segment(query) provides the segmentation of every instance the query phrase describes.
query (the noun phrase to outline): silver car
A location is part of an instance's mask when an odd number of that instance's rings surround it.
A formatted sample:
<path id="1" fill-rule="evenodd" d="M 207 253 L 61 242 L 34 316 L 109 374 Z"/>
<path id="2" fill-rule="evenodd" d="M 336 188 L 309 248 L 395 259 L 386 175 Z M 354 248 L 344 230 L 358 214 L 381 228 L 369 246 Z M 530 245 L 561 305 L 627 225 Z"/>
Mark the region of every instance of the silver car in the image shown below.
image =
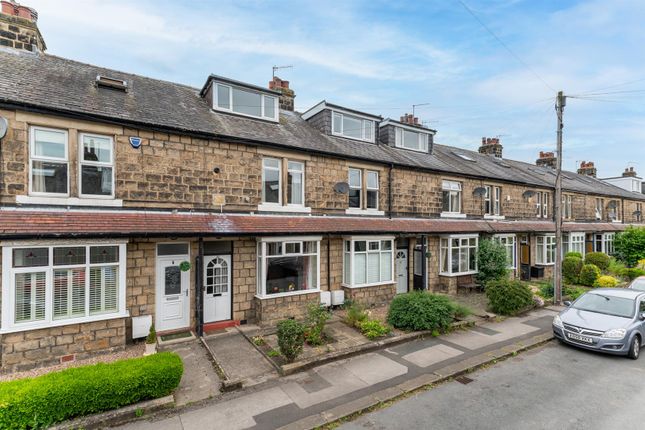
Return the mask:
<path id="1" fill-rule="evenodd" d="M 645 291 L 645 276 L 641 276 L 639 277 L 638 277 L 632 281 L 628 288 L 643 291 Z"/>
<path id="2" fill-rule="evenodd" d="M 566 301 L 567 308 L 555 316 L 552 324 L 554 335 L 560 340 L 566 343 L 587 349 L 619 355 L 625 355 L 633 359 L 638 359 L 642 343 L 645 338 L 645 291 L 640 291 L 633 289 L 609 288 L 591 290 L 572 303 Z"/>

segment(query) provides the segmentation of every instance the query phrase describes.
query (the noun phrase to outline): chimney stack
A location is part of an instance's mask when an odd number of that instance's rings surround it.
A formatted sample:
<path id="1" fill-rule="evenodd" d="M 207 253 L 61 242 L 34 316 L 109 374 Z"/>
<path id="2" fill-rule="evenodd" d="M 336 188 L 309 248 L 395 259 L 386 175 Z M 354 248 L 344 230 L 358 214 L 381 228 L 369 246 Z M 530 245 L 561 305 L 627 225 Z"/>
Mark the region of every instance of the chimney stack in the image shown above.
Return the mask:
<path id="1" fill-rule="evenodd" d="M 633 167 L 627 168 L 626 168 L 622 175 L 624 177 L 637 177 L 637 172 L 633 170 L 635 169 Z"/>
<path id="2" fill-rule="evenodd" d="M 0 47 L 6 47 L 24 51 L 41 52 L 46 50 L 46 46 L 43 38 L 37 26 L 38 13 L 33 9 L 22 5 L 12 0 L 0 0 Z"/>
<path id="3" fill-rule="evenodd" d="M 582 161 L 580 165 L 580 167 L 577 171 L 578 174 L 583 175 L 590 176 L 595 178 L 597 173 L 597 170 L 594 165 L 594 162 L 589 161 L 591 162 Z"/>
<path id="4" fill-rule="evenodd" d="M 280 109 L 288 111 L 294 111 L 295 100 L 295 92 L 289 88 L 289 81 L 285 81 L 274 75 L 273 80 L 269 82 L 269 89 L 280 92 L 281 94 L 279 98 L 279 105 Z"/>
<path id="5" fill-rule="evenodd" d="M 490 138 L 482 137 L 482 142 L 479 148 L 479 153 L 484 154 L 492 155 L 498 158 L 502 158 L 503 147 L 500 143 L 499 138 Z"/>
<path id="6" fill-rule="evenodd" d="M 400 123 L 408 125 L 418 127 L 423 127 L 419 122 L 418 117 L 416 117 L 411 114 L 406 113 L 406 114 L 400 117 Z"/>
<path id="7" fill-rule="evenodd" d="M 536 161 L 537 166 L 545 167 L 549 167 L 554 169 L 557 168 L 557 158 L 554 153 L 550 151 L 548 152 L 540 151 L 539 157 Z"/>

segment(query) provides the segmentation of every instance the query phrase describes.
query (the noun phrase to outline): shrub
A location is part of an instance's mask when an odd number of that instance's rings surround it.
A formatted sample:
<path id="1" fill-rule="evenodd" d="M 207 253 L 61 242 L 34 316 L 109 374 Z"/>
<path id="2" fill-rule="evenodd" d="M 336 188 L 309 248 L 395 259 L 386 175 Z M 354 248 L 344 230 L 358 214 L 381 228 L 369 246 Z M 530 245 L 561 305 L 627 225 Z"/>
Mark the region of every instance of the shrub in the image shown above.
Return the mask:
<path id="1" fill-rule="evenodd" d="M 606 270 L 609 266 L 610 261 L 610 257 L 604 253 L 598 252 L 591 252 L 586 255 L 585 260 L 585 265 L 592 264 L 601 270 Z"/>
<path id="2" fill-rule="evenodd" d="M 566 287 L 564 291 L 564 295 L 568 296 L 568 298 L 572 301 L 574 301 L 579 297 L 587 291 L 584 288 L 580 287 Z"/>
<path id="3" fill-rule="evenodd" d="M 455 310 L 454 305 L 447 297 L 428 293 L 420 291 L 397 295 L 391 303 L 387 319 L 389 324 L 399 329 L 416 331 L 423 330 L 446 330 L 452 322 Z"/>
<path id="4" fill-rule="evenodd" d="M 636 266 L 640 260 L 645 259 L 645 227 L 638 227 L 630 226 L 624 231 L 617 234 L 614 243 L 614 253 L 618 259 L 626 264 L 630 267 Z"/>
<path id="5" fill-rule="evenodd" d="M 578 283 L 579 276 L 583 265 L 583 259 L 573 256 L 568 256 L 564 258 L 562 265 L 562 272 L 565 282 L 569 284 L 574 284 Z"/>
<path id="6" fill-rule="evenodd" d="M 596 265 L 592 264 L 583 264 L 579 277 L 579 283 L 583 285 L 591 287 L 599 276 L 601 275 L 601 271 Z"/>
<path id="7" fill-rule="evenodd" d="M 478 273 L 476 276 L 477 281 L 483 285 L 492 280 L 506 277 L 508 270 L 508 262 L 505 247 L 498 242 L 486 239 L 479 242 L 477 259 L 478 267 Z"/>
<path id="8" fill-rule="evenodd" d="M 305 330 L 305 338 L 308 343 L 313 346 L 322 345 L 324 342 L 324 336 L 323 334 L 326 322 L 330 319 L 331 315 L 329 311 L 322 305 L 314 303 L 309 303 L 307 310 L 307 316 L 305 322 L 306 325 Z"/>
<path id="9" fill-rule="evenodd" d="M 540 282 L 539 285 L 539 295 L 544 298 L 547 299 L 552 299 L 554 296 L 554 284 L 551 282 Z"/>
<path id="10" fill-rule="evenodd" d="M 162 352 L 155 355 L 73 368 L 36 377 L 4 382 L 0 383 L 0 429 L 20 429 L 45 428 L 55 423 L 76 417 L 114 409 L 145 400 L 167 396 L 178 386 L 183 372 L 183 365 L 180 357 L 176 353 Z"/>
<path id="11" fill-rule="evenodd" d="M 645 258 L 640 260 L 639 259 L 637 266 L 637 267 L 642 269 L 645 270 Z"/>
<path id="12" fill-rule="evenodd" d="M 289 319 L 281 321 L 277 324 L 277 329 L 278 345 L 281 353 L 288 362 L 293 362 L 302 351 L 304 344 L 304 327 L 302 323 Z"/>
<path id="13" fill-rule="evenodd" d="M 635 279 L 640 276 L 645 276 L 645 270 L 638 268 L 626 268 L 621 275 L 626 277 L 631 281 Z"/>
<path id="14" fill-rule="evenodd" d="M 473 313 L 472 309 L 464 305 L 462 305 L 458 303 L 454 303 L 453 306 L 454 310 L 453 314 L 454 318 L 462 319 L 467 317 Z"/>
<path id="15" fill-rule="evenodd" d="M 345 321 L 348 325 L 359 328 L 362 322 L 367 320 L 368 316 L 366 312 L 360 304 L 352 302 L 346 307 L 347 313 L 345 319 Z"/>
<path id="16" fill-rule="evenodd" d="M 155 344 L 157 341 L 156 331 L 154 325 L 155 324 L 151 324 L 149 331 L 149 333 L 146 338 L 146 343 L 149 344 Z"/>
<path id="17" fill-rule="evenodd" d="M 608 273 L 609 273 L 615 276 L 622 276 L 622 275 L 626 269 L 625 264 L 619 261 L 615 258 L 614 257 L 610 257 L 608 268 L 606 269 Z"/>
<path id="18" fill-rule="evenodd" d="M 361 323 L 360 327 L 362 334 L 371 340 L 387 335 L 390 331 L 389 327 L 383 324 L 378 320 L 366 320 Z"/>
<path id="19" fill-rule="evenodd" d="M 516 280 L 501 279 L 495 281 L 489 282 L 486 287 L 486 294 L 489 300 L 491 308 L 493 312 L 504 315 L 513 315 L 532 306 L 533 302 L 533 295 L 529 287 L 521 282 Z"/>
<path id="20" fill-rule="evenodd" d="M 605 275 L 597 278 L 593 285 L 594 287 L 601 288 L 612 288 L 617 286 L 618 284 L 618 280 L 611 276 Z"/>
<path id="21" fill-rule="evenodd" d="M 583 259 L 583 257 L 582 253 L 578 252 L 568 252 L 565 254 L 565 258 L 569 257 L 573 257 L 581 259 Z"/>

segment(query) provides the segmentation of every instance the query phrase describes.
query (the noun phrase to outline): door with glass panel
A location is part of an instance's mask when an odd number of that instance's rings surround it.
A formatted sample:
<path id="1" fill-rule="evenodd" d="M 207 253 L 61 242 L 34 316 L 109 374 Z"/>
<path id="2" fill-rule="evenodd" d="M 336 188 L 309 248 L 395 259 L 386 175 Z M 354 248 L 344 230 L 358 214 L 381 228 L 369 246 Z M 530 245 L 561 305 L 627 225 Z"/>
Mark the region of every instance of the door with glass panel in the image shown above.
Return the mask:
<path id="1" fill-rule="evenodd" d="M 189 261 L 188 244 L 159 244 L 156 268 L 156 287 L 157 291 L 156 320 L 156 331 L 166 331 L 189 327 L 190 307 L 190 298 L 189 288 L 190 270 L 182 271 L 180 267 L 181 262 Z M 182 251 L 187 254 L 163 255 Z"/>
<path id="2" fill-rule="evenodd" d="M 204 322 L 207 323 L 219 321 L 230 320 L 231 316 L 231 255 L 219 255 L 217 256 L 208 256 L 204 257 L 204 311 Z"/>

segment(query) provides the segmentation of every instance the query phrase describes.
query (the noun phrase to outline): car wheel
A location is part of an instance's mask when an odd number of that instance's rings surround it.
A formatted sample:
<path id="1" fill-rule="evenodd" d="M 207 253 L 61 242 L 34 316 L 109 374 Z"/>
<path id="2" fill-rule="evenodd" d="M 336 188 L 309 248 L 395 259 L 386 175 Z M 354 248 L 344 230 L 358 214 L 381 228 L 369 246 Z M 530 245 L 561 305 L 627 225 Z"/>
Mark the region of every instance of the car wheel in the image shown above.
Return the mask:
<path id="1" fill-rule="evenodd" d="M 640 339 L 638 336 L 634 336 L 628 353 L 628 357 L 634 360 L 638 359 L 640 354 Z"/>

